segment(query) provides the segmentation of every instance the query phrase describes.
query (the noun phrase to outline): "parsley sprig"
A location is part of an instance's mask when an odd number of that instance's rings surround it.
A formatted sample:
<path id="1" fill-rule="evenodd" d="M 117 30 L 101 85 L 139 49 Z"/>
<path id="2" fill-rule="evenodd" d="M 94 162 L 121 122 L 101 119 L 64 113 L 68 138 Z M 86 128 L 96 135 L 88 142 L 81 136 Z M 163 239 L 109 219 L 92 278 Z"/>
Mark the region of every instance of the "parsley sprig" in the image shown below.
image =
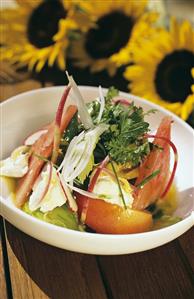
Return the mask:
<path id="1" fill-rule="evenodd" d="M 142 108 L 135 106 L 133 102 L 127 107 L 125 107 L 119 103 L 115 104 L 111 102 L 111 95 L 117 95 L 115 89 L 110 89 L 106 97 L 106 103 L 101 122 L 109 124 L 109 130 L 102 135 L 101 140 L 110 156 L 115 162 L 123 164 L 123 163 L 130 162 L 134 166 L 138 165 L 149 152 L 150 150 L 148 139 L 143 137 L 147 133 L 149 129 L 149 125 L 144 119 L 144 113 Z"/>

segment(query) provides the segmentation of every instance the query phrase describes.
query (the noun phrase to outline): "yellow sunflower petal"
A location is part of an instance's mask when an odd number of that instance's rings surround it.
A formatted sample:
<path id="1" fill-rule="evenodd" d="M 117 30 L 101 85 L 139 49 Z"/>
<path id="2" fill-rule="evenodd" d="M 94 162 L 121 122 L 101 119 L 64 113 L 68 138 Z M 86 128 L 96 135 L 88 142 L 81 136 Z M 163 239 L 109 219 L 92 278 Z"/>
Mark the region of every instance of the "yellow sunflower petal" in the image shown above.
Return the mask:
<path id="1" fill-rule="evenodd" d="M 102 18 L 104 20 L 112 14 L 117 12 L 133 20 L 133 25 L 131 33 L 128 40 L 119 50 L 115 50 L 115 52 L 107 56 L 103 54 L 98 57 L 94 57 L 85 46 L 87 42 L 88 32 L 93 26 L 92 24 L 83 36 L 79 40 L 74 42 L 69 55 L 74 60 L 75 64 L 80 67 L 84 67 L 88 66 L 92 72 L 98 72 L 105 69 L 112 75 L 117 71 L 117 68 L 127 64 L 132 60 L 131 52 L 134 44 L 138 43 L 140 38 L 147 38 L 157 17 L 156 13 L 146 12 L 146 8 L 147 0 L 145 2 L 144 0 L 138 1 L 132 0 L 128 1 L 124 0 L 118 0 L 98 1 L 92 0 L 87 2 L 87 7 L 86 9 L 92 20 L 97 23 Z"/>
<path id="2" fill-rule="evenodd" d="M 41 0 L 31 1 L 33 0 L 15 0 L 17 4 L 21 7 L 29 9 L 35 8 L 37 6 L 41 3 Z"/>
<path id="3" fill-rule="evenodd" d="M 191 48 L 190 49 L 194 51 L 193 44 L 194 46 L 194 33 L 192 32 L 192 28 L 191 24 L 187 21 L 184 21 L 182 24 L 182 25 L 180 29 L 180 43 L 181 47 L 185 47 L 186 46 L 187 48 L 191 46 Z"/>
<path id="4" fill-rule="evenodd" d="M 189 95 L 186 100 L 182 106 L 180 113 L 180 115 L 183 120 L 187 120 L 189 116 L 194 108 L 194 95 Z"/>
<path id="5" fill-rule="evenodd" d="M 64 69 L 65 63 L 62 59 L 66 59 L 66 55 L 62 54 L 62 51 L 66 51 L 70 39 L 69 34 L 70 30 L 73 30 L 82 28 L 82 24 L 80 23 L 86 15 L 85 13 L 81 13 L 82 9 L 78 9 L 77 6 L 79 1 L 73 0 L 72 1 L 64 0 L 62 2 L 67 13 L 66 18 L 59 21 L 59 26 L 58 31 L 51 39 L 50 45 L 42 48 L 31 44 L 27 34 L 28 30 L 29 19 L 33 12 L 44 2 L 41 0 L 17 0 L 17 5 L 13 8 L 3 10 L 0 22 L 0 43 L 5 46 L 1 49 L 1 54 L 0 60 L 9 61 L 11 63 L 15 63 L 25 65 L 31 69 L 35 67 L 35 71 L 40 71 L 44 66 L 47 61 L 50 67 L 57 61 L 60 68 Z M 80 12 L 82 19 L 77 18 Z M 87 27 L 87 21 L 83 26 Z"/>
<path id="6" fill-rule="evenodd" d="M 66 66 L 65 51 L 63 50 L 61 51 L 60 51 L 57 57 L 57 62 L 61 70 L 65 70 Z"/>
<path id="7" fill-rule="evenodd" d="M 181 67 L 182 69 L 182 64 L 179 64 L 179 59 L 174 57 L 183 57 L 181 60 L 183 64 L 185 54 L 186 58 L 191 57 L 190 63 L 192 66 L 192 55 L 194 55 L 194 32 L 188 20 L 178 24 L 177 20 L 172 18 L 171 21 L 170 30 L 161 30 L 159 34 L 153 32 L 148 40 L 140 40 L 133 48 L 133 53 L 134 65 L 127 67 L 124 73 L 125 78 L 130 81 L 129 88 L 132 93 L 148 99 L 149 100 L 154 102 L 175 113 L 185 120 L 187 119 L 193 108 L 194 94 L 194 84 L 191 85 L 191 95 L 188 91 L 187 99 L 183 102 L 175 101 L 177 97 L 178 89 L 175 91 L 176 86 L 175 83 L 175 78 L 168 78 L 172 73 L 175 77 L 174 69 L 175 71 L 177 62 L 177 73 Z M 194 68 L 191 69 L 191 74 L 194 79 Z M 187 61 L 186 68 L 189 73 L 188 62 Z M 165 73 L 161 73 L 160 78 L 158 72 L 163 72 L 166 71 L 166 77 Z M 178 88 L 181 82 L 176 82 Z M 170 59 L 172 59 L 172 66 L 170 66 Z M 172 83 L 173 85 L 172 90 L 169 89 Z M 165 83 L 160 80 L 169 80 Z M 181 68 L 180 70 L 180 77 L 181 75 Z M 167 88 L 165 92 L 165 87 Z"/>

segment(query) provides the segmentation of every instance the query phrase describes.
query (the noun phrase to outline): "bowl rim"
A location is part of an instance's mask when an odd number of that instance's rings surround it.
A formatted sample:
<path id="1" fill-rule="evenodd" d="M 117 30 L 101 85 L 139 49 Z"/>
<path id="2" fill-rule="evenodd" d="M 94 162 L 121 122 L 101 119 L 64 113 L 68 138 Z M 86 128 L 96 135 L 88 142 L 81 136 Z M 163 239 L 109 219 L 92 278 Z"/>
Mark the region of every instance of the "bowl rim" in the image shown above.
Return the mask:
<path id="1" fill-rule="evenodd" d="M 102 241 L 105 239 L 109 238 L 111 240 L 116 238 L 122 240 L 122 239 L 126 239 L 126 237 L 130 239 L 136 237 L 137 239 L 141 239 L 143 237 L 148 235 L 153 237 L 158 234 L 158 232 L 162 233 L 166 232 L 170 232 L 176 225 L 177 228 L 182 226 L 185 222 L 185 224 L 188 222 L 193 219 L 193 224 L 194 226 L 194 212 L 190 212 L 192 213 L 184 219 L 179 222 L 167 227 L 161 228 L 156 230 L 139 233 L 127 234 L 106 234 L 94 233 L 78 231 L 55 225 L 51 223 L 45 222 L 41 220 L 26 213 L 20 209 L 19 210 L 16 206 L 7 204 L 5 200 L 1 195 L 0 198 L 0 202 L 1 202 L 14 212 L 27 220 L 28 220 L 32 223 L 40 224 L 41 225 L 45 228 L 47 229 L 51 229 L 55 231 L 57 231 L 65 235 L 69 235 L 80 236 L 80 235 L 89 238 L 93 237 L 97 239 L 102 239 Z"/>
<path id="2" fill-rule="evenodd" d="M 119 93 L 124 96 L 133 97 L 134 100 L 143 101 L 147 104 L 150 105 L 150 104 L 156 108 L 157 109 L 171 116 L 185 127 L 192 133 L 194 134 L 194 129 L 187 123 L 175 114 L 172 112 L 157 104 L 142 97 L 138 96 L 119 90 Z M 36 89 L 23 92 L 9 98 L 0 103 L 0 107 L 1 105 L 2 107 L 9 103 L 10 103 L 16 100 L 19 100 L 20 96 L 24 96 L 27 94 L 33 93 L 35 94 L 39 92 L 45 92 L 53 89 L 61 89 L 68 85 L 59 85 L 57 86 L 53 86 L 38 88 Z M 81 90 L 86 89 L 90 89 L 96 91 L 98 88 L 98 86 L 91 86 L 83 85 L 79 85 L 79 87 Z M 103 92 L 104 91 L 106 91 L 109 89 L 107 88 L 102 87 Z"/>
<path id="3" fill-rule="evenodd" d="M 54 224 L 45 222 L 41 220 L 26 213 L 20 209 L 13 205 L 8 202 L 0 195 L 0 204 L 4 205 L 9 209 L 10 209 L 15 213 L 24 218 L 32 224 L 35 223 L 42 226 L 47 229 L 51 229 L 59 232 L 65 235 L 78 236 L 84 236 L 89 239 L 92 238 L 99 239 L 102 241 L 107 240 L 107 238 L 111 240 L 116 239 L 122 240 L 123 239 L 131 239 L 135 238 L 140 239 L 148 235 L 154 237 L 160 232 L 162 234 L 166 233 L 170 233 L 176 226 L 177 229 L 188 222 L 193 223 L 191 227 L 194 225 L 194 211 L 190 212 L 192 213 L 184 219 L 179 222 L 167 227 L 161 228 L 156 230 L 139 233 L 127 234 L 106 234 L 94 233 L 78 231 L 55 225 Z M 194 135 L 194 129 L 175 114 L 158 105 L 157 104 L 145 99 L 127 92 L 123 92 L 119 90 L 121 96 L 133 97 L 134 100 L 142 101 L 149 105 L 150 105 L 158 110 L 163 112 L 173 117 L 174 120 L 178 121 L 182 125 Z M 49 90 L 62 89 L 67 85 L 61 85 L 59 86 L 55 86 L 40 88 L 33 90 L 27 91 L 16 95 L 9 98 L 0 104 L 1 108 L 13 102 L 22 100 L 21 96 L 24 97 L 25 95 L 32 94 L 48 92 Z M 99 88 L 96 86 L 91 86 L 79 85 L 80 90 L 89 89 L 95 91 Z M 108 88 L 102 88 L 103 91 L 107 91 Z"/>

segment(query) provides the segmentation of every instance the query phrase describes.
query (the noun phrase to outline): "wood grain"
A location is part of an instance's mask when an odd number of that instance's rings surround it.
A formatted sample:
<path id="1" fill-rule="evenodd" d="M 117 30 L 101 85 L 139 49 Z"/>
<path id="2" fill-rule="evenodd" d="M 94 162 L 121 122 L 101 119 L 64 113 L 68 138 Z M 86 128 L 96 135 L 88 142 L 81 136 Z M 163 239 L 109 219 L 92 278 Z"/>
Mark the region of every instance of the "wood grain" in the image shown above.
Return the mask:
<path id="1" fill-rule="evenodd" d="M 21 232 L 8 223 L 6 223 L 7 241 L 6 239 L 13 296 L 14 299 L 43 299 L 47 298 L 66 299 L 137 299 L 145 298 L 152 299 L 194 298 L 194 293 L 192 277 L 194 268 L 194 244 L 193 240 L 194 228 L 178 239 L 162 247 L 149 251 L 141 253 L 123 256 L 117 256 L 97 257 L 73 253 L 52 247 L 34 239 Z M 28 81 L 7 86 L 3 84 L 3 92 L 0 96 L 1 100 L 5 99 L 20 92 L 40 87 L 39 83 L 30 80 Z M 0 266 L 3 271 L 0 271 L 0 299 L 7 299 L 5 273 L 3 265 L 2 252 L 5 248 L 0 247 Z"/>
<path id="2" fill-rule="evenodd" d="M 193 273 L 193 281 L 194 279 L 194 226 L 193 228 L 189 230 L 186 234 L 182 235 L 178 240 L 180 244 L 182 250 L 187 259 L 187 261 L 190 265 L 192 267 Z"/>
<path id="3" fill-rule="evenodd" d="M 105 291 L 95 258 L 94 256 L 83 255 L 60 250 L 42 243 L 26 235 L 7 223 L 6 222 L 7 244 L 10 272 L 12 286 L 13 296 L 14 299 L 24 299 L 28 298 L 33 299 L 51 298 L 62 299 L 77 299 L 81 298 L 92 299 L 107 299 Z M 32 81 L 27 81 L 22 83 L 18 83 L 10 86 L 3 85 L 3 91 L 1 94 L 1 101 L 20 92 L 40 87 L 39 83 Z"/>
<path id="4" fill-rule="evenodd" d="M 134 254 L 125 256 L 99 257 L 99 261 L 101 272 L 108 287 L 109 293 L 109 298 L 113 299 L 140 298 L 147 299 L 180 298 L 178 299 L 194 298 L 194 286 L 192 283 L 192 279 L 190 275 L 192 271 L 191 268 L 189 273 L 179 252 L 176 241 L 170 243 L 159 248 L 142 253 Z"/>
<path id="5" fill-rule="evenodd" d="M 94 256 L 74 253 L 52 247 L 30 237 L 18 230 L 6 222 L 7 244 L 11 278 L 13 294 L 13 298 L 24 299 L 28 298 L 33 299 L 51 298 L 62 299 L 77 299 L 81 298 L 88 299 L 107 299 L 104 287 L 100 275 L 96 261 Z"/>
<path id="6" fill-rule="evenodd" d="M 0 218 L 0 298 L 3 299 L 8 299 L 7 294 L 6 280 L 5 273 L 4 263 L 3 254 L 3 232 L 3 222 L 1 216 Z"/>

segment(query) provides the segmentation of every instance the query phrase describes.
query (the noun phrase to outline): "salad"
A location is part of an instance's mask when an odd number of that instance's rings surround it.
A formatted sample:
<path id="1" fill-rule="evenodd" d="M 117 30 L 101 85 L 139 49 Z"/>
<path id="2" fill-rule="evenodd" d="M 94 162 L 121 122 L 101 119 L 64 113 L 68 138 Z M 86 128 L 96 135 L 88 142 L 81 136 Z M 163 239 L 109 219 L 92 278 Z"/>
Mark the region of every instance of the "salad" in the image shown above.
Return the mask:
<path id="1" fill-rule="evenodd" d="M 167 116 L 162 119 L 155 134 L 150 132 L 149 124 L 144 118 L 152 113 L 158 113 L 154 109 L 144 112 L 142 107 L 137 107 L 134 102 L 119 96 L 119 91 L 112 86 L 105 95 L 99 86 L 99 96 L 91 102 L 86 104 L 72 76 L 68 75 L 69 84 L 65 89 L 58 106 L 55 118 L 52 122 L 32 134 L 25 139 L 22 145 L 15 149 L 8 158 L 0 162 L 0 175 L 15 184 L 13 199 L 14 204 L 25 212 L 44 221 L 70 229 L 100 233 L 115 234 L 126 234 L 143 232 L 167 226 L 177 222 L 181 219 L 173 216 L 173 212 L 176 208 L 176 189 L 173 184 L 177 163 L 177 150 L 170 137 L 171 133 L 172 119 Z M 174 162 L 172 170 L 170 170 L 170 147 L 174 152 Z M 74 104 L 69 104 L 69 92 Z"/>

